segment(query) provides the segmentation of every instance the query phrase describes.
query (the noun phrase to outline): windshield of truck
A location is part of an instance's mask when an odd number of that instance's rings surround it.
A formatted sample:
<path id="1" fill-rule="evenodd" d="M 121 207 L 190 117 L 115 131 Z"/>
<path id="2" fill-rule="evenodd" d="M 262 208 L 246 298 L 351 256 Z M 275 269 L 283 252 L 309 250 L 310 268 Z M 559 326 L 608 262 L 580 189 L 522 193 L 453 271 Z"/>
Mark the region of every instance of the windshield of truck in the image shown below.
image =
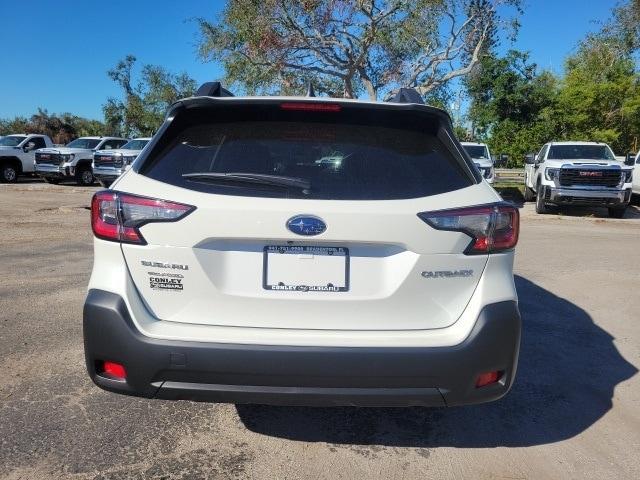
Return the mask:
<path id="1" fill-rule="evenodd" d="M 98 139 L 79 138 L 66 145 L 67 148 L 90 149 L 94 149 L 99 144 L 100 140 Z"/>
<path id="2" fill-rule="evenodd" d="M 604 145 L 551 145 L 547 159 L 558 160 L 577 160 L 581 159 L 596 160 L 615 160 L 615 157 L 608 146 Z"/>
<path id="3" fill-rule="evenodd" d="M 468 154 L 471 158 L 480 159 L 489 159 L 488 149 L 484 146 L 470 145 L 463 145 L 463 147 Z"/>
<path id="4" fill-rule="evenodd" d="M 0 146 L 4 146 L 13 147 L 17 146 L 27 137 L 23 136 L 6 136 L 8 137 L 0 138 Z"/>
<path id="5" fill-rule="evenodd" d="M 150 140 L 131 140 L 123 146 L 122 145 L 121 149 L 128 150 L 142 150 L 146 145 L 149 141 Z"/>

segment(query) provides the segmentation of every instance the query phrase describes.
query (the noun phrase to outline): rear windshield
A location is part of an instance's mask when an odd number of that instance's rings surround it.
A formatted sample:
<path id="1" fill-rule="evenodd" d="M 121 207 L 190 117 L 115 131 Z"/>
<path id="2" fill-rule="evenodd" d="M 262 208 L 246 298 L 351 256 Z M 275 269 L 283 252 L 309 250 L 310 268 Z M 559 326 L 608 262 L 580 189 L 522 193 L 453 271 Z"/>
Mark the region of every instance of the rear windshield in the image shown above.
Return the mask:
<path id="1" fill-rule="evenodd" d="M 603 145 L 553 145 L 550 149 L 547 159 L 564 160 L 576 160 L 580 159 L 601 160 L 615 160 L 615 158 L 608 147 Z"/>
<path id="2" fill-rule="evenodd" d="M 433 125 L 418 127 L 404 113 L 405 121 L 394 122 L 387 112 L 384 122 L 370 120 L 374 124 L 349 121 L 335 121 L 335 116 L 320 114 L 316 117 L 308 112 L 295 121 L 291 118 L 255 119 L 214 122 L 209 121 L 185 126 L 173 134 L 167 132 L 164 147 L 158 152 L 152 152 L 139 173 L 157 180 L 193 190 L 219 194 L 287 198 L 357 200 L 408 199 L 438 194 L 466 187 L 475 183 L 471 173 L 465 170 L 462 159 L 454 157 L 439 140 Z M 262 185 L 250 182 L 220 181 L 221 173 L 270 175 L 280 180 L 284 177 L 303 181 L 308 186 Z M 199 173 L 213 173 L 216 180 L 190 175 Z M 411 127 L 393 128 L 407 122 Z"/>

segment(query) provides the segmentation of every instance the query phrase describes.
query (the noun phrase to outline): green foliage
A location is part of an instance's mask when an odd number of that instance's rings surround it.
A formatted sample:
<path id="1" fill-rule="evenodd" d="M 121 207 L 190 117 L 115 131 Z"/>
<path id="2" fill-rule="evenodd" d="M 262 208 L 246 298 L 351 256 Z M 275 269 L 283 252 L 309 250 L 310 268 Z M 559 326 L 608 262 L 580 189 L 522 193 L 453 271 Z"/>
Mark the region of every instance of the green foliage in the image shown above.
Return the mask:
<path id="1" fill-rule="evenodd" d="M 593 35 L 583 41 L 577 52 L 566 60 L 566 74 L 558 98 L 558 109 L 561 113 L 559 125 L 560 134 L 564 138 L 576 138 L 608 142 L 617 153 L 624 154 L 636 146 L 640 130 L 640 77 L 630 52 L 620 48 L 611 38 L 604 35 Z"/>
<path id="2" fill-rule="evenodd" d="M 53 114 L 49 114 L 45 109 L 38 109 L 37 113 L 33 115 L 28 119 L 24 117 L 19 117 L 9 120 L 0 120 L 0 135 L 4 135 L 14 133 L 36 133 L 48 135 L 52 139 L 54 143 L 62 144 L 67 143 L 75 138 L 83 136 L 94 136 L 106 134 L 106 126 L 100 121 L 83 118 L 69 113 L 64 113 L 59 115 Z"/>
<path id="3" fill-rule="evenodd" d="M 120 86 L 123 92 L 123 99 L 109 98 L 103 108 L 107 128 L 113 133 L 128 137 L 153 135 L 162 123 L 167 108 L 178 99 L 194 95 L 196 88 L 196 82 L 185 73 L 176 75 L 168 72 L 161 66 L 149 65 L 143 65 L 138 81 L 133 80 L 136 59 L 133 55 L 128 55 L 125 59 L 121 60 L 114 68 L 108 71 L 109 77 Z"/>
<path id="4" fill-rule="evenodd" d="M 473 139 L 488 141 L 493 154 L 507 154 L 510 159 L 510 166 L 521 165 L 525 154 L 538 149 L 549 137 L 554 135 L 556 122 L 554 112 L 557 101 L 558 79 L 548 72 L 537 73 L 537 66 L 529 62 L 528 53 L 511 50 L 503 57 L 487 56 L 483 58 L 478 69 L 465 80 L 471 104 L 468 114 Z"/>

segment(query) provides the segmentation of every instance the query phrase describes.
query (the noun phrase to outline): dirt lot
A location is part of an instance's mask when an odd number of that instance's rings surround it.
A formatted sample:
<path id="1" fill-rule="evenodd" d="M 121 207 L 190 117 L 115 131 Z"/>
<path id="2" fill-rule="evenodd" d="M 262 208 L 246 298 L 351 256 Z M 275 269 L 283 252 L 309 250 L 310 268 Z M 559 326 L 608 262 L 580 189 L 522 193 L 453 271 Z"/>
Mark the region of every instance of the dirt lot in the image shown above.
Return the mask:
<path id="1" fill-rule="evenodd" d="M 522 233 L 516 261 L 516 277 L 524 323 L 520 366 L 515 386 L 505 400 L 482 406 L 445 409 L 320 409 L 222 405 L 135 399 L 107 393 L 94 386 L 85 373 L 82 354 L 81 309 L 92 260 L 88 205 L 93 188 L 26 183 L 0 186 L 0 473 L 0 478 L 185 478 L 403 478 L 536 479 L 555 478 L 640 479 L 640 301 L 640 212 L 636 206 L 623 220 L 612 220 L 577 210 L 560 215 L 536 216 L 529 204 L 522 209 Z"/>

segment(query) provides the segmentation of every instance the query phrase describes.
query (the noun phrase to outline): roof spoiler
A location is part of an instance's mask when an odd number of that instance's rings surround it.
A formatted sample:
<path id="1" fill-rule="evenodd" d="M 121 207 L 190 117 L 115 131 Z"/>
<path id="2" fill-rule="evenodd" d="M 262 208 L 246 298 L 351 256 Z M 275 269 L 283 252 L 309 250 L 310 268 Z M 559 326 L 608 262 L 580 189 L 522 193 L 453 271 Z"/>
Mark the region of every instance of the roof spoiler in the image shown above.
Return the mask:
<path id="1" fill-rule="evenodd" d="M 393 97 L 388 100 L 388 102 L 399 103 L 409 103 L 425 105 L 425 103 L 421 95 L 413 88 L 403 88 L 405 87 L 399 89 L 397 93 Z"/>
<path id="2" fill-rule="evenodd" d="M 199 87 L 195 95 L 196 96 L 221 97 L 233 97 L 234 95 L 227 89 L 223 88 L 220 82 L 206 82 Z"/>

